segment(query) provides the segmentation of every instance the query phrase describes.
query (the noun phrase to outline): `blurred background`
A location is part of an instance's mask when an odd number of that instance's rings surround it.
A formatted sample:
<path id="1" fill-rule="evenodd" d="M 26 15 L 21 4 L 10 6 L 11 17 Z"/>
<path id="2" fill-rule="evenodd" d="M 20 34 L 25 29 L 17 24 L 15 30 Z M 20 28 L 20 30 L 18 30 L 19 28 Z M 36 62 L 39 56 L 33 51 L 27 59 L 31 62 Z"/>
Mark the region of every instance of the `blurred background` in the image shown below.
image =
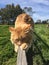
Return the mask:
<path id="1" fill-rule="evenodd" d="M 0 3 L 0 65 L 16 65 L 17 55 L 17 53 L 15 53 L 14 48 L 15 47 L 11 44 L 10 37 L 9 27 L 12 26 L 14 27 L 15 20 L 19 14 L 24 13 L 26 13 L 32 17 L 34 21 L 34 29 L 35 33 L 34 34 L 35 38 L 32 49 L 33 51 L 32 55 L 33 61 L 33 65 L 49 65 L 49 0 L 1 0 Z"/>

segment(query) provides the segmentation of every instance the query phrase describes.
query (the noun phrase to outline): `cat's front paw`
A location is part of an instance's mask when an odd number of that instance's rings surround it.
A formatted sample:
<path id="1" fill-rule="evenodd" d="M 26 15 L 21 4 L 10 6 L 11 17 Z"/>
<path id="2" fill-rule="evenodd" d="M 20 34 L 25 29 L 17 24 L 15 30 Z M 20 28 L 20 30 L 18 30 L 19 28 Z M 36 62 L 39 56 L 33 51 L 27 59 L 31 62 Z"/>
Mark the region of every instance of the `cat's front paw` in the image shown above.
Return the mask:
<path id="1" fill-rule="evenodd" d="M 25 43 L 21 45 L 20 48 L 24 50 L 27 49 L 28 45 Z"/>

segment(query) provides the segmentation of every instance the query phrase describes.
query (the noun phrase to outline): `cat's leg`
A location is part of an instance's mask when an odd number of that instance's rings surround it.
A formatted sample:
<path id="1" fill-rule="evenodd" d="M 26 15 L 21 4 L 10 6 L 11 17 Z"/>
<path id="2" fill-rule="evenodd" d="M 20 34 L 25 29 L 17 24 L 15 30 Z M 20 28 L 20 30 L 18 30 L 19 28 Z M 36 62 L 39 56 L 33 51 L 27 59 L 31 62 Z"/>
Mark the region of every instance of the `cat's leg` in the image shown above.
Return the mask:
<path id="1" fill-rule="evenodd" d="M 14 49 L 16 53 L 18 50 L 18 45 L 14 44 Z"/>
<path id="2" fill-rule="evenodd" d="M 20 48 L 25 50 L 26 48 L 27 50 L 28 45 L 25 43 L 23 43 L 20 47 Z"/>

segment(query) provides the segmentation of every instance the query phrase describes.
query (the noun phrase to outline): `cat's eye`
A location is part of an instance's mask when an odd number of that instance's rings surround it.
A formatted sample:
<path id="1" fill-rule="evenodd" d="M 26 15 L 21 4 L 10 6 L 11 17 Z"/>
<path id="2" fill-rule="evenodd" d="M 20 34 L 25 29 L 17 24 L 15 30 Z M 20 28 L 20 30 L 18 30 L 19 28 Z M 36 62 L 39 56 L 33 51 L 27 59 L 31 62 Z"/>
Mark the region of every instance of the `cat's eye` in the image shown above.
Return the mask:
<path id="1" fill-rule="evenodd" d="M 20 39 L 16 39 L 14 40 L 18 42 L 19 40 Z"/>

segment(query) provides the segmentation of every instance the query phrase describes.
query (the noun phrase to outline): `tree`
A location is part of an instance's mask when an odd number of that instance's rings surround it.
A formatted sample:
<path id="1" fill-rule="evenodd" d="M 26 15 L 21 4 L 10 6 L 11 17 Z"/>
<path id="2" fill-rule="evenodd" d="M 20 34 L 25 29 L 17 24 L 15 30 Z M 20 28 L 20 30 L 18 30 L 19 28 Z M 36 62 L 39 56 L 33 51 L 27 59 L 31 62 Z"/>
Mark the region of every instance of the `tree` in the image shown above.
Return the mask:
<path id="1" fill-rule="evenodd" d="M 24 7 L 24 9 L 23 10 L 28 14 L 31 16 L 36 12 L 34 11 L 33 11 L 31 7 Z"/>
<path id="2" fill-rule="evenodd" d="M 14 22 L 17 16 L 23 12 L 23 11 L 20 6 L 20 5 L 13 6 L 15 5 L 13 4 L 11 5 L 9 4 L 4 7 L 6 8 L 1 8 L 0 11 L 0 16 L 2 17 L 3 23 L 2 21 L 3 25 L 7 20 L 7 24 L 12 24 L 10 23 L 14 24 Z"/>
<path id="3" fill-rule="evenodd" d="M 36 21 L 35 24 L 41 24 L 41 20 L 40 19 Z"/>
<path id="4" fill-rule="evenodd" d="M 49 22 L 47 20 L 43 20 L 42 22 L 43 24 L 47 24 Z"/>

